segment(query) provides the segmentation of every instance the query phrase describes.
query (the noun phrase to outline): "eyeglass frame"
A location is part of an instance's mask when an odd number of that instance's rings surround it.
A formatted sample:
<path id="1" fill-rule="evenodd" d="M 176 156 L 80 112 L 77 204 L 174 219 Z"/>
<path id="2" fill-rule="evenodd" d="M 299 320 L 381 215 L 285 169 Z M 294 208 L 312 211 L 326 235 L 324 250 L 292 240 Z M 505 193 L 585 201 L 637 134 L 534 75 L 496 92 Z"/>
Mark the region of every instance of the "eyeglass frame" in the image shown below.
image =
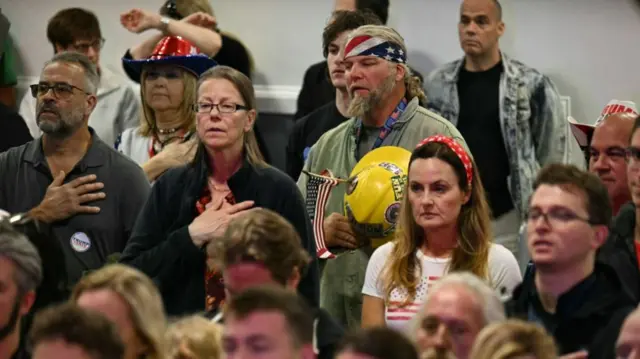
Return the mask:
<path id="1" fill-rule="evenodd" d="M 628 149 L 620 147 L 614 146 L 616 147 L 610 147 L 603 151 L 597 151 L 590 146 L 587 149 L 588 154 L 589 162 L 593 159 L 598 162 L 600 156 L 604 156 L 611 161 L 616 162 L 621 160 L 626 161 L 627 155 L 627 151 Z"/>
<path id="2" fill-rule="evenodd" d="M 61 82 L 57 82 L 52 85 L 45 83 L 41 83 L 29 85 L 30 91 L 32 96 L 37 99 L 39 96 L 39 87 L 43 86 L 47 87 L 46 91 L 41 94 L 40 96 L 44 96 L 51 90 L 55 98 L 61 100 L 65 100 L 69 98 L 73 95 L 73 89 L 79 90 L 86 95 L 90 95 L 92 94 L 83 89 L 73 85 L 67 83 Z M 61 86 L 59 85 L 70 86 L 71 90 L 68 97 L 59 96 L 59 95 L 55 89 L 55 86 Z"/>
<path id="3" fill-rule="evenodd" d="M 633 164 L 640 164 L 640 148 L 634 146 L 630 146 L 625 149 L 625 159 L 628 165 L 633 162 Z"/>
<path id="4" fill-rule="evenodd" d="M 545 223 L 551 227 L 552 227 L 552 220 L 555 220 L 559 222 L 565 224 L 574 221 L 578 221 L 586 223 L 592 226 L 601 224 L 593 222 L 590 218 L 585 218 L 580 216 L 569 209 L 564 209 L 571 213 L 570 218 L 563 219 L 550 217 L 554 211 L 545 212 L 540 210 L 536 218 L 531 218 L 531 214 L 532 210 L 527 210 L 525 215 L 526 223 L 532 222 L 536 221 L 542 217 Z"/>
<path id="5" fill-rule="evenodd" d="M 104 46 L 106 42 L 106 39 L 102 38 L 90 42 L 91 43 L 87 44 L 77 45 L 76 43 L 72 43 L 68 45 L 68 48 L 72 48 L 76 51 L 82 53 L 87 53 L 90 47 L 94 49 L 96 51 L 101 50 Z M 86 47 L 86 49 L 80 48 L 82 47 Z"/>
<path id="6" fill-rule="evenodd" d="M 219 114 L 232 114 L 242 110 L 248 111 L 250 109 L 246 106 L 231 102 L 225 102 L 223 103 L 214 104 L 212 103 L 200 103 L 202 104 L 197 103 L 192 106 L 192 109 L 198 114 L 210 114 L 215 107 Z M 220 105 L 234 105 L 234 110 L 229 112 L 221 111 Z M 202 105 L 209 107 L 208 111 L 201 111 L 200 108 Z"/>

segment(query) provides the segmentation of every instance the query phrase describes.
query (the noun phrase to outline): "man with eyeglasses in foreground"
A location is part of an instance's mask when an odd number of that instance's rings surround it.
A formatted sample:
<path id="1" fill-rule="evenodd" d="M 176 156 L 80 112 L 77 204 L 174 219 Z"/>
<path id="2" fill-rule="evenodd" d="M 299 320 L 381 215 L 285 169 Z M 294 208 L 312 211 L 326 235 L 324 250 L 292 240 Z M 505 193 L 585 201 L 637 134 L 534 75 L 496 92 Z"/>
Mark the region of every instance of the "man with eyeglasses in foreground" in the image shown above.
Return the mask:
<path id="1" fill-rule="evenodd" d="M 129 237 L 139 211 L 146 201 L 150 188 L 149 182 L 139 166 L 104 142 L 88 124 L 89 118 L 97 103 L 96 94 L 99 80 L 95 65 L 84 55 L 73 52 L 63 52 L 56 55 L 44 66 L 38 83 L 31 86 L 31 93 L 36 99 L 36 121 L 44 134 L 33 141 L 0 154 L 0 207 L 11 213 L 27 212 L 32 218 L 50 225 L 64 252 L 69 284 L 73 285 L 85 272 L 101 267 L 110 255 L 122 251 Z"/>
<path id="2" fill-rule="evenodd" d="M 527 214 L 527 244 L 534 265 L 517 288 L 507 306 L 508 315 L 541 324 L 555 338 L 561 355 L 573 354 L 572 358 L 615 358 L 615 342 L 624 319 L 636 305 L 625 291 L 617 274 L 610 266 L 595 260 L 596 252 L 604 243 L 608 236 L 612 210 L 606 187 L 595 175 L 570 165 L 552 164 L 542 169 L 535 180 Z"/>
<path id="3" fill-rule="evenodd" d="M 92 12 L 79 8 L 68 8 L 59 11 L 49 21 L 47 28 L 47 37 L 54 50 L 54 54 L 66 51 L 78 52 L 86 55 L 97 68 L 99 77 L 99 83 L 97 94 L 98 103 L 93 111 L 89 124 L 106 144 L 113 147 L 117 136 L 127 128 L 136 127 L 139 123 L 140 102 L 137 95 L 127 83 L 125 79 L 105 67 L 100 67 L 100 53 L 105 41 L 102 37 L 100 26 L 97 17 Z M 42 133 L 36 120 L 35 99 L 27 92 L 20 103 L 19 112 L 24 119 L 33 138 L 39 137 Z"/>

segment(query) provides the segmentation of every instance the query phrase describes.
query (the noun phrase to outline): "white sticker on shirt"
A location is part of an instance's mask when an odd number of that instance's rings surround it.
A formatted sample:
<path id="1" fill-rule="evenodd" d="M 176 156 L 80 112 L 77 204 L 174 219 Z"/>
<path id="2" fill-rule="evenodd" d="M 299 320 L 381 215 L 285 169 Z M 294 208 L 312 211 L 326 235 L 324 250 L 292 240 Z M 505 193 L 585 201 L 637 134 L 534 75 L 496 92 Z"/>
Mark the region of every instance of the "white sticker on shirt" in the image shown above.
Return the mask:
<path id="1" fill-rule="evenodd" d="M 74 233 L 70 240 L 71 247 L 77 252 L 81 252 L 79 253 L 85 252 L 90 249 L 91 245 L 91 241 L 87 235 L 85 233 L 81 232 L 78 232 Z"/>

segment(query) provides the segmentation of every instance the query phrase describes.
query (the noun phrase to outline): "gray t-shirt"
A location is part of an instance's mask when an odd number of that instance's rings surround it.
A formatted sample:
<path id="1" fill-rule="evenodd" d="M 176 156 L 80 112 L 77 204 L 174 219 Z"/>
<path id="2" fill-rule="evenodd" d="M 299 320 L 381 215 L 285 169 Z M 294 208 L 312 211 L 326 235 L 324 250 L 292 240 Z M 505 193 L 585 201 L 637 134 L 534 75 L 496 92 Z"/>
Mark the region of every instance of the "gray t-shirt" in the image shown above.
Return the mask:
<path id="1" fill-rule="evenodd" d="M 380 133 L 381 127 L 374 127 L 362 126 L 361 135 L 358 143 L 357 150 L 357 156 L 358 162 L 365 155 L 372 150 L 373 145 L 378 138 Z"/>

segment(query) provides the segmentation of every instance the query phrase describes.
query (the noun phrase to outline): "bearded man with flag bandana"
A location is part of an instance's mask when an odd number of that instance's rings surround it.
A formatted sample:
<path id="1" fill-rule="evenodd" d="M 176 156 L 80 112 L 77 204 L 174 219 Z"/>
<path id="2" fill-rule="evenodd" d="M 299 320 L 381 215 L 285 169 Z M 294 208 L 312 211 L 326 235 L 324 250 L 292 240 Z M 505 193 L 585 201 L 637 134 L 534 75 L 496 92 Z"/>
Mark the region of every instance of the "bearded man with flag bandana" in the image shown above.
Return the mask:
<path id="1" fill-rule="evenodd" d="M 403 39 L 394 29 L 384 26 L 365 25 L 350 33 L 342 50 L 345 67 L 345 76 L 350 97 L 349 114 L 351 118 L 323 135 L 311 149 L 298 182 L 298 186 L 305 197 L 310 218 L 313 222 L 319 259 L 323 259 L 320 300 L 321 306 L 346 327 L 355 328 L 360 326 L 362 306 L 362 289 L 367 264 L 373 249 L 370 242 L 355 233 L 344 214 L 344 198 L 347 178 L 360 159 L 371 150 L 384 146 L 396 146 L 411 150 L 424 138 L 438 134 L 452 137 L 468 150 L 465 142 L 458 130 L 446 119 L 420 106 L 419 101 L 425 98 L 419 78 L 413 76 L 407 65 L 407 50 Z"/>

